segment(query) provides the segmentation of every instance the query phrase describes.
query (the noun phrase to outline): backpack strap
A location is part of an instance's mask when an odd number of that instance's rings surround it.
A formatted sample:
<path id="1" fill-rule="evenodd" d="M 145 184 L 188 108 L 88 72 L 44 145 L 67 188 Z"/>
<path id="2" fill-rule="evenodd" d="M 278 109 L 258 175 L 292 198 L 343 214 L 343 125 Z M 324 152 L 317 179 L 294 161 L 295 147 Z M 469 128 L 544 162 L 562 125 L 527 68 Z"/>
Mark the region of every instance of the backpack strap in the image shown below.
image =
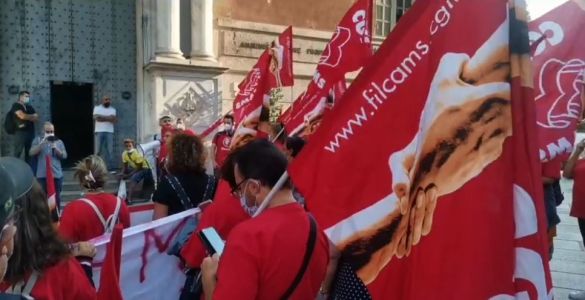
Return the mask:
<path id="1" fill-rule="evenodd" d="M 94 203 L 88 199 L 84 198 L 78 200 L 81 201 L 89 205 L 94 211 L 102 224 L 104 229 L 104 233 L 111 233 L 116 224 L 118 223 L 119 215 L 121 208 L 121 199 L 118 197 L 116 197 L 117 200 L 116 207 L 113 214 L 106 219 L 102 213 Z"/>
<path id="2" fill-rule="evenodd" d="M 190 199 L 188 195 L 186 193 L 178 179 L 174 176 L 169 174 L 165 176 L 165 177 L 179 198 L 184 209 L 187 210 L 193 208 L 193 204 Z"/>
<path id="3" fill-rule="evenodd" d="M 13 286 L 12 286 L 7 290 L 6 291 L 7 294 L 20 295 L 24 298 L 28 300 L 34 300 L 34 299 L 31 295 L 32 291 L 38 280 L 40 276 L 40 273 L 36 271 L 33 271 L 31 275 L 27 281 L 26 282 L 22 281 L 19 282 Z"/>
<path id="4" fill-rule="evenodd" d="M 102 224 L 105 230 L 107 229 L 106 226 L 107 222 L 103 215 L 96 205 L 91 201 L 90 200 L 85 198 L 82 198 L 78 200 L 82 202 L 83 202 L 90 206 L 92 208 Z"/>
<path id="5" fill-rule="evenodd" d="M 313 254 L 315 246 L 317 235 L 317 229 L 316 222 L 311 214 L 308 214 L 309 221 L 310 225 L 309 237 L 308 238 L 307 245 L 302 264 L 290 287 L 285 292 L 281 299 L 285 300 L 289 298 L 297 288 L 304 276 L 308 267 L 308 265 Z"/>

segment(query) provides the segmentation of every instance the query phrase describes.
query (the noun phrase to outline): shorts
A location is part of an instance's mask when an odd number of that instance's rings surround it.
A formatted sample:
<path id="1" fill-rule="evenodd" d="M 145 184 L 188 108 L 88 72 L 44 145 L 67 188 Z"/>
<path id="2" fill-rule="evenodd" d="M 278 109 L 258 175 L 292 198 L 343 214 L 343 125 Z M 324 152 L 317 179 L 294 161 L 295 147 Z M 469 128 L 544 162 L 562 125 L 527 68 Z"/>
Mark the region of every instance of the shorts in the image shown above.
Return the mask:
<path id="1" fill-rule="evenodd" d="M 152 182 L 153 179 L 151 170 L 149 169 L 142 169 L 138 171 L 131 176 L 130 179 L 133 182 L 138 183 L 144 180 L 144 183 L 151 182 Z"/>

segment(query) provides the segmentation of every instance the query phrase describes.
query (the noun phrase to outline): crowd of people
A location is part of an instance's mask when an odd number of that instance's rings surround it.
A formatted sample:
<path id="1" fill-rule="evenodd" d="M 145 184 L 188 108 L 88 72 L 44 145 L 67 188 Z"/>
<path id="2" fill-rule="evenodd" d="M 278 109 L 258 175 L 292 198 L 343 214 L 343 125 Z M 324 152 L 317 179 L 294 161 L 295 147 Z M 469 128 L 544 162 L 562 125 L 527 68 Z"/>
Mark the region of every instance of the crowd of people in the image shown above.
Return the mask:
<path id="1" fill-rule="evenodd" d="M 262 123 L 256 138 L 233 144 L 235 118 L 226 114 L 223 119 L 223 129 L 212 138 L 210 149 L 206 148 L 202 139 L 179 120 L 175 124 L 169 115 L 159 119 L 160 133 L 155 139 L 161 142 L 154 165 L 150 163 L 132 139 L 125 139 L 118 179 L 129 181 L 128 201 L 139 184 L 156 186 L 151 198 L 154 203 L 153 221 L 197 207 L 201 208 L 193 231 L 175 253 L 188 271 L 181 299 L 344 299 L 347 278 L 355 277 L 351 267 L 336 250 L 308 211 L 303 197 L 290 180 L 286 180 L 268 200 L 268 195 L 274 188 L 289 164 L 302 151 L 306 141 L 299 137 L 286 137 L 281 124 Z M 92 279 L 92 259 L 96 253 L 95 247 L 88 241 L 112 231 L 114 224 L 121 223 L 125 228 L 131 226 L 128 204 L 104 189 L 114 168 L 112 148 L 116 112 L 107 96 L 94 110 L 96 154 L 87 157 L 76 164 L 74 177 L 79 183 L 84 196 L 67 204 L 57 222 L 51 218 L 47 201 L 47 168 L 51 168 L 57 192 L 61 190 L 63 179 L 61 161 L 67 158 L 66 146 L 55 135 L 55 127 L 50 123 L 45 123 L 41 134 L 34 138 L 34 124 L 39 117 L 28 103 L 29 92 L 21 92 L 11 111 L 14 115 L 16 142 L 14 156 L 24 156 L 24 161 L 11 157 L 0 158 L 0 208 L 0 222 L 4 223 L 0 245 L 0 289 L 2 293 L 37 299 L 96 299 L 96 293 Z M 555 209 L 563 200 L 559 182 L 561 175 L 574 180 L 572 216 L 576 217 L 585 241 L 585 141 L 580 141 L 571 157 L 563 166 L 548 164 L 543 169 L 543 183 L 552 257 L 556 224 L 560 222 Z M 213 228 L 226 243 L 223 252 L 210 255 L 209 247 L 198 237 L 205 228 Z M 574 294 L 572 299 L 585 299 L 585 294 Z M 47 157 L 51 158 L 51 165 L 46 165 Z M 210 161 L 213 169 L 206 168 Z"/>

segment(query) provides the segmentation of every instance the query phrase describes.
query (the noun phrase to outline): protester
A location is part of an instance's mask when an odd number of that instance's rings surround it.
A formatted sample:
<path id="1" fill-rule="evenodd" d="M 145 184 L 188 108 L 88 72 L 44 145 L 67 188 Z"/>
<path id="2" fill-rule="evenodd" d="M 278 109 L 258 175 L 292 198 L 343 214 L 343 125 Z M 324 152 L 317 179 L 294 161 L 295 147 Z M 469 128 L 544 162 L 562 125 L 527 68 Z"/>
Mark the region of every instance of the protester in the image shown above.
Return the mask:
<path id="1" fill-rule="evenodd" d="M 94 154 L 100 155 L 107 164 L 108 169 L 113 170 L 114 168 L 113 154 L 114 138 L 114 125 L 117 121 L 117 113 L 115 108 L 111 106 L 111 101 L 110 97 L 106 96 L 102 98 L 102 104 L 94 107 L 93 113 L 93 117 L 95 121 L 95 150 Z"/>
<path id="2" fill-rule="evenodd" d="M 204 194 L 212 199 L 215 189 L 215 181 L 213 177 L 205 174 L 204 164 L 206 155 L 205 154 L 203 144 L 199 138 L 195 136 L 183 133 L 178 133 L 171 137 L 167 145 L 169 153 L 167 157 L 166 166 L 167 175 L 163 176 L 153 195 L 154 207 L 154 214 L 153 218 L 157 219 L 178 213 L 196 206 L 200 203 L 208 199 L 203 199 Z"/>
<path id="3" fill-rule="evenodd" d="M 4 185 L 0 193 L 0 199 L 3 203 L 3 215 L 10 214 L 7 223 L 12 225 L 16 228 L 13 243 L 13 250 L 7 265 L 6 273 L 0 286 L 0 290 L 4 294 L 16 295 L 26 299 L 58 299 L 63 300 L 96 299 L 96 293 L 80 264 L 74 259 L 74 254 L 89 256 L 95 255 L 95 248 L 84 249 L 85 252 L 73 253 L 68 246 L 60 240 L 56 231 L 54 230 L 45 195 L 40 186 L 36 181 L 29 166 L 12 158 L 0 158 L 0 180 Z M 7 254 L 9 249 L 3 249 L 3 255 Z M 79 250 L 78 245 L 71 248 Z"/>
<path id="4" fill-rule="evenodd" d="M 44 125 L 44 133 L 40 136 L 36 137 L 33 142 L 29 153 L 31 157 L 36 157 L 37 166 L 36 167 L 36 177 L 46 194 L 47 192 L 47 176 L 46 161 L 47 157 L 50 157 L 51 163 L 51 168 L 54 180 L 54 184 L 56 192 L 56 199 L 57 207 L 61 206 L 60 195 L 63 183 L 63 174 L 61 161 L 67 159 L 67 152 L 64 143 L 55 136 L 55 132 L 54 125 L 47 121 Z"/>
<path id="5" fill-rule="evenodd" d="M 545 209 L 547 220 L 547 229 L 549 244 L 549 252 L 551 260 L 554 252 L 554 238 L 557 233 L 557 226 L 561 221 L 556 208 L 559 201 L 558 197 L 562 196 L 555 192 L 555 185 L 561 176 L 561 162 L 552 161 L 547 163 L 542 163 L 542 175 Z"/>
<path id="6" fill-rule="evenodd" d="M 24 151 L 24 159 L 27 163 L 31 164 L 29 153 L 30 149 L 35 133 L 35 124 L 38 120 L 38 115 L 33 107 L 30 103 L 30 93 L 27 91 L 20 91 L 18 100 L 11 107 L 10 113 L 14 113 L 16 125 L 15 138 L 13 145 L 13 156 L 19 159 Z"/>
<path id="7" fill-rule="evenodd" d="M 293 136 L 286 139 L 285 152 L 287 156 L 289 162 L 298 155 L 298 154 L 302 149 L 304 146 L 306 142 L 301 138 L 297 136 Z"/>
<path id="8" fill-rule="evenodd" d="M 69 242 L 87 241 L 94 238 L 103 235 L 106 231 L 106 227 L 116 220 L 115 212 L 119 210 L 119 222 L 126 228 L 130 226 L 130 217 L 128 208 L 122 200 L 111 194 L 104 192 L 104 187 L 107 181 L 107 169 L 103 160 L 98 155 L 91 155 L 78 163 L 75 168 L 74 176 L 79 182 L 84 191 L 84 197 L 71 202 L 65 207 L 63 211 L 59 228 L 59 232 L 62 238 Z"/>
<path id="9" fill-rule="evenodd" d="M 218 132 L 213 138 L 212 143 L 212 150 L 214 161 L 214 166 L 217 171 L 221 169 L 230 151 L 231 138 L 233 137 L 234 131 L 234 120 L 233 116 L 228 114 L 224 116 L 223 121 L 223 130 Z M 220 177 L 219 171 L 216 176 Z"/>
<path id="10" fill-rule="evenodd" d="M 124 179 L 129 179 L 129 184 L 127 198 L 127 203 L 132 203 L 132 197 L 140 182 L 144 183 L 142 188 L 154 185 L 152 171 L 148 162 L 140 152 L 136 149 L 134 140 L 130 139 L 125 139 L 124 142 L 125 150 L 122 155 L 123 166 L 121 176 Z"/>
<path id="11" fill-rule="evenodd" d="M 206 299 L 314 299 L 317 295 L 326 272 L 328 261 L 328 240 L 313 220 L 293 198 L 288 180 L 276 193 L 264 212 L 257 217 L 243 222 L 236 226 L 229 236 L 221 259 L 216 255 L 206 258 L 201 265 L 203 286 Z M 234 158 L 233 179 L 230 183 L 234 193 L 240 197 L 242 204 L 250 215 L 254 214 L 286 169 L 287 163 L 286 157 L 271 143 L 265 140 L 252 141 L 236 153 Z M 296 281 L 297 276 L 302 279 Z"/>

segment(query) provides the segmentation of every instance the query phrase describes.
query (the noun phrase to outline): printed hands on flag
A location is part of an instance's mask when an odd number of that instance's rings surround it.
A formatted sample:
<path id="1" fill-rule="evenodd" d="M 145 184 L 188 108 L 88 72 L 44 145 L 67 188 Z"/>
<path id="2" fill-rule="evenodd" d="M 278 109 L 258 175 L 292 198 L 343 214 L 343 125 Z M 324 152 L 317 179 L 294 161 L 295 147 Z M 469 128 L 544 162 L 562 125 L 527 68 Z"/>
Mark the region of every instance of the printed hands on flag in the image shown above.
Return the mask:
<path id="1" fill-rule="evenodd" d="M 501 155 L 504 141 L 512 132 L 509 77 L 510 73 L 508 43 L 503 44 L 506 26 L 501 26 L 471 59 L 467 54 L 446 53 L 442 58 L 432 83 L 426 103 L 421 115 L 418 133 L 407 147 L 391 155 L 389 162 L 392 174 L 393 190 L 399 200 L 398 205 L 402 216 L 399 227 L 406 230 L 398 230 L 392 240 L 398 240 L 395 256 L 400 257 L 409 255 L 413 245 L 417 245 L 422 237 L 430 233 L 438 197 L 454 192 L 482 172 L 484 168 Z"/>

